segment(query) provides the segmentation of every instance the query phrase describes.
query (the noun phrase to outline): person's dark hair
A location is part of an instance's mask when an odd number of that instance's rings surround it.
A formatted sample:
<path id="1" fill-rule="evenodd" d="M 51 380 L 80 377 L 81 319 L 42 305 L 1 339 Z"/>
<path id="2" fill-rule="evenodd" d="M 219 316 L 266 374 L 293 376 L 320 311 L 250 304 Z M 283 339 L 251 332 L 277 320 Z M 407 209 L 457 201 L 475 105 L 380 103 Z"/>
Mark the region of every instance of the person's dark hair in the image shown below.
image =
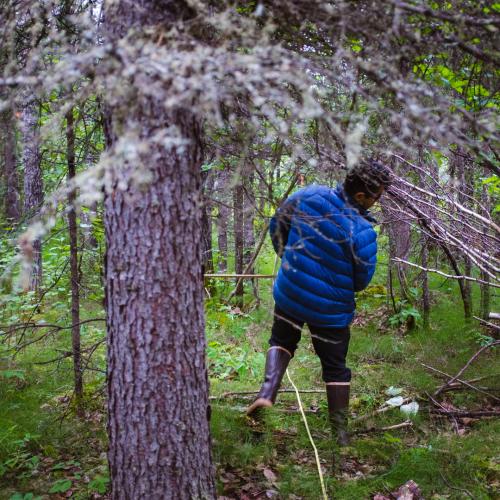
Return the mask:
<path id="1" fill-rule="evenodd" d="M 362 192 L 368 196 L 372 197 L 378 193 L 381 187 L 387 188 L 391 183 L 392 177 L 392 173 L 389 167 L 376 160 L 371 159 L 362 162 L 347 174 L 344 184 L 344 189 L 348 195 L 353 196 L 357 193 Z"/>

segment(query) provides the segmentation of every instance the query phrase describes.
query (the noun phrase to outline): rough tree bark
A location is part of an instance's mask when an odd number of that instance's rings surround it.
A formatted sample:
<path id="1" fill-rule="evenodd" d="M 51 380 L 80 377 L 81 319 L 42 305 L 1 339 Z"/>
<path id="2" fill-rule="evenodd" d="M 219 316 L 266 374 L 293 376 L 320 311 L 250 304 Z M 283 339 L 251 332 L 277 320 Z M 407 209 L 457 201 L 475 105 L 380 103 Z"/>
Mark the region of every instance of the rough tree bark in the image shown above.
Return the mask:
<path id="1" fill-rule="evenodd" d="M 76 197 L 75 189 L 71 189 L 68 195 L 68 216 L 70 256 L 71 296 L 72 338 L 72 344 L 74 375 L 74 388 L 77 415 L 83 416 L 83 383 L 81 357 L 80 326 L 80 279 L 78 265 L 78 242 L 76 209 L 74 205 Z M 73 107 L 66 114 L 66 120 L 67 126 L 66 130 L 67 150 L 68 181 L 70 182 L 76 176 L 75 137 Z"/>
<path id="2" fill-rule="evenodd" d="M 36 216 L 43 202 L 43 183 L 41 165 L 40 143 L 39 138 L 39 105 L 30 88 L 24 97 L 21 125 L 23 145 L 22 161 L 24 170 L 24 213 L 30 219 Z M 28 285 L 29 289 L 38 292 L 42 281 L 42 264 L 41 241 L 37 238 L 33 243 L 33 265 L 29 279 Z"/>
<path id="3" fill-rule="evenodd" d="M 391 259 L 398 258 L 405 260 L 407 259 L 410 251 L 410 245 L 411 229 L 409 223 L 403 220 L 398 220 L 394 214 L 385 207 L 385 202 L 383 201 L 380 203 L 388 237 L 389 255 L 387 285 L 388 289 L 392 288 L 393 271 L 395 268 L 400 286 L 400 293 L 402 298 L 408 300 L 409 298 L 407 279 L 404 267 L 398 263 L 394 263 Z"/>
<path id="4" fill-rule="evenodd" d="M 133 123 L 134 131 L 148 150 L 142 152 L 142 164 L 153 179 L 140 187 L 132 176 L 132 169 L 139 166 L 124 165 L 116 172 L 105 198 L 107 328 L 108 332 L 108 404 L 109 460 L 113 499 L 196 499 L 215 498 L 214 478 L 210 452 L 208 390 L 208 380 L 205 359 L 201 224 L 201 153 L 199 145 L 200 124 L 186 109 L 167 114 L 163 109 L 164 99 L 156 94 L 136 88 L 135 107 L 125 102 L 126 112 L 116 103 L 111 104 L 113 134 Z M 122 39 L 130 27 L 143 34 L 152 29 L 168 30 L 176 20 L 191 15 L 185 2 L 158 2 L 151 0 L 122 0 L 108 4 L 106 15 L 111 39 Z M 149 142 L 153 132 L 170 126 L 175 128 L 189 144 L 177 149 Z"/>

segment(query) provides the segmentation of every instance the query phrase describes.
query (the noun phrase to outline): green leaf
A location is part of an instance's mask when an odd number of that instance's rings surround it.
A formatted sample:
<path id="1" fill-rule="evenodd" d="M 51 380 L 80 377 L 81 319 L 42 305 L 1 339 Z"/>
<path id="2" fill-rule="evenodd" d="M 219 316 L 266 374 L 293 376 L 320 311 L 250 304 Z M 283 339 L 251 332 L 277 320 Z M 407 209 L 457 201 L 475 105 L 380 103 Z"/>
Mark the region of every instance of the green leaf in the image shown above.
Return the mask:
<path id="1" fill-rule="evenodd" d="M 68 479 L 63 479 L 59 480 L 55 483 L 53 485 L 49 491 L 49 493 L 64 493 L 68 491 L 71 487 L 72 485 L 72 481 Z"/>
<path id="2" fill-rule="evenodd" d="M 36 496 L 31 492 L 25 494 L 17 492 L 15 493 L 9 497 L 9 500 L 40 500 L 43 498 L 40 496 Z"/>
<path id="3" fill-rule="evenodd" d="M 95 491 L 100 494 L 104 494 L 107 490 L 107 486 L 109 482 L 110 481 L 108 477 L 102 476 L 96 476 L 89 484 L 89 488 L 93 491 Z"/>
<path id="4" fill-rule="evenodd" d="M 24 371 L 20 370 L 2 370 L 0 373 L 1 376 L 8 379 L 15 378 L 25 381 L 25 375 Z"/>

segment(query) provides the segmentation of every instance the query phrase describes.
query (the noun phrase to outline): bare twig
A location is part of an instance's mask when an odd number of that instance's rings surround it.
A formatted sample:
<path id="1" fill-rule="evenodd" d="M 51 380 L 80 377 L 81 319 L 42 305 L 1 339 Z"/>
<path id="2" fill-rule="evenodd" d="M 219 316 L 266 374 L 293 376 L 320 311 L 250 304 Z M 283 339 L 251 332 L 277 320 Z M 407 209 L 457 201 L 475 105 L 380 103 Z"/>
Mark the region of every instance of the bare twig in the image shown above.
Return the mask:
<path id="1" fill-rule="evenodd" d="M 376 415 L 379 414 L 383 413 L 395 408 L 398 408 L 398 406 L 383 406 L 383 407 L 371 413 L 363 415 L 354 419 L 357 422 L 367 419 Z M 412 400 L 412 398 L 408 397 L 409 398 L 404 398 L 401 404 L 405 404 Z"/>
<path id="2" fill-rule="evenodd" d="M 456 377 L 454 382 L 458 382 L 476 391 L 486 395 L 491 398 L 496 399 L 494 400 L 500 401 L 500 399 L 493 395 L 473 385 L 469 382 L 462 380 Z M 420 363 L 421 365 L 430 370 L 445 376 L 452 380 L 453 376 L 450 375 L 435 368 L 430 366 L 423 363 Z"/>
<path id="3" fill-rule="evenodd" d="M 379 428 L 375 427 L 371 427 L 366 429 L 354 431 L 354 434 L 363 434 L 393 430 L 404 428 L 411 427 L 413 426 L 413 422 L 409 420 L 406 421 L 398 424 L 383 427 Z"/>
<path id="4" fill-rule="evenodd" d="M 476 316 L 473 316 L 473 318 L 479 321 L 479 322 L 495 329 L 500 330 L 500 326 L 487 321 L 480 318 Z"/>
<path id="5" fill-rule="evenodd" d="M 442 386 L 434 393 L 434 397 L 440 394 L 440 392 L 452 383 L 455 382 L 477 357 L 485 350 L 496 345 L 500 344 L 500 340 L 497 340 L 480 348 L 469 360 L 459 372 Z M 494 398 L 498 400 L 498 398 Z"/>
<path id="6" fill-rule="evenodd" d="M 448 410 L 436 408 L 432 408 L 431 412 L 439 414 L 446 416 L 457 417 L 468 417 L 472 418 L 487 417 L 495 417 L 500 416 L 500 410 L 481 410 L 477 411 L 457 410 Z"/>
<path id="7" fill-rule="evenodd" d="M 241 396 L 245 396 L 249 395 L 249 396 L 258 394 L 258 390 L 253 391 L 247 391 L 231 392 L 227 392 L 217 396 L 210 396 L 210 400 L 216 400 L 224 398 L 228 398 Z M 325 389 L 303 389 L 298 392 L 305 394 L 325 394 Z M 277 393 L 295 393 L 295 390 L 291 389 L 280 389 Z"/>
<path id="8" fill-rule="evenodd" d="M 496 26 L 500 24 L 498 18 L 492 17 L 476 17 L 460 14 L 455 14 L 432 8 L 426 5 L 421 5 L 411 4 L 404 2 L 396 1 L 392 0 L 392 4 L 401 9 L 416 14 L 420 14 L 432 18 L 457 24 L 466 24 L 476 26 Z"/>
<path id="9" fill-rule="evenodd" d="M 427 392 L 426 393 L 426 394 L 432 403 L 440 409 L 446 412 L 447 410 Z M 459 434 L 459 428 L 458 423 L 456 417 L 452 416 L 455 429 L 456 433 Z"/>
<path id="10" fill-rule="evenodd" d="M 391 258 L 392 261 L 408 265 L 422 270 L 427 272 L 431 272 L 451 279 L 465 280 L 479 283 L 483 284 L 487 284 L 492 287 L 500 288 L 500 284 L 496 284 L 468 276 L 462 275 L 451 275 L 443 272 L 436 269 L 430 268 L 426 268 L 417 264 L 398 258 Z"/>
<path id="11" fill-rule="evenodd" d="M 467 489 L 456 487 L 450 484 L 440 470 L 439 473 L 441 477 L 446 485 L 448 487 L 453 490 L 460 491 L 461 491 L 467 494 L 470 498 L 474 499 L 474 497 Z"/>

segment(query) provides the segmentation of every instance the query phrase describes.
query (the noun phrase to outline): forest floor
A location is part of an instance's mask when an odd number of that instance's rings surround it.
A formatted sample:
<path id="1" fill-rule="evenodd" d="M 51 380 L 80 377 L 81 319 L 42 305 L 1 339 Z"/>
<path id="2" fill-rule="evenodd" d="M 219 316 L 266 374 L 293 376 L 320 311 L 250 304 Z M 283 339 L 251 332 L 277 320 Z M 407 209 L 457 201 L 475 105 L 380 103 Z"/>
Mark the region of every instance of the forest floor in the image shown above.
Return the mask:
<path id="1" fill-rule="evenodd" d="M 314 441 L 318 450 L 329 498 L 344 499 L 387 498 L 410 479 L 417 484 L 426 499 L 498 498 L 500 482 L 500 422 L 494 418 L 453 418 L 436 415 L 429 397 L 447 379 L 426 367 L 422 363 L 454 375 L 480 347 L 484 338 L 477 325 L 464 324 L 455 288 L 435 291 L 430 329 L 417 328 L 409 333 L 387 325 L 389 315 L 383 294 L 374 285 L 359 301 L 358 315 L 353 327 L 348 362 L 353 371 L 351 412 L 352 445 L 344 450 L 342 469 L 334 476 L 330 471 L 331 449 L 319 360 L 314 353 L 307 329 L 288 371 L 298 389 L 318 391 L 300 394 Z M 275 498 L 292 499 L 320 499 L 321 491 L 315 457 L 299 411 L 296 395 L 292 392 L 281 393 L 278 402 L 259 423 L 248 419 L 243 412 L 260 386 L 272 316 L 272 305 L 267 295 L 259 307 L 247 312 L 212 301 L 207 304 L 208 357 L 211 381 L 213 457 L 216 465 L 218 494 L 225 499 Z M 107 498 L 107 476 L 103 373 L 89 372 L 86 379 L 87 408 L 84 420 L 77 419 L 72 412 L 71 397 L 72 368 L 68 358 L 57 363 L 39 364 L 41 350 L 48 361 L 67 348 L 67 336 L 58 335 L 28 348 L 3 370 L 0 386 L 0 499 L 71 498 Z M 447 410 L 498 410 L 496 399 L 462 388 L 439 395 L 439 403 Z M 485 377 L 477 384 L 498 395 L 498 351 L 487 349 L 463 374 L 465 380 Z M 419 412 L 413 417 L 405 416 L 398 407 L 377 414 L 391 396 L 386 392 L 390 387 L 401 396 L 419 404 Z M 87 328 L 82 334 L 97 338 L 103 335 L 102 325 Z M 104 363 L 104 352 L 100 347 L 95 354 L 97 362 Z M 285 376 L 283 389 L 292 388 Z M 403 423 L 401 428 L 383 429 Z"/>

